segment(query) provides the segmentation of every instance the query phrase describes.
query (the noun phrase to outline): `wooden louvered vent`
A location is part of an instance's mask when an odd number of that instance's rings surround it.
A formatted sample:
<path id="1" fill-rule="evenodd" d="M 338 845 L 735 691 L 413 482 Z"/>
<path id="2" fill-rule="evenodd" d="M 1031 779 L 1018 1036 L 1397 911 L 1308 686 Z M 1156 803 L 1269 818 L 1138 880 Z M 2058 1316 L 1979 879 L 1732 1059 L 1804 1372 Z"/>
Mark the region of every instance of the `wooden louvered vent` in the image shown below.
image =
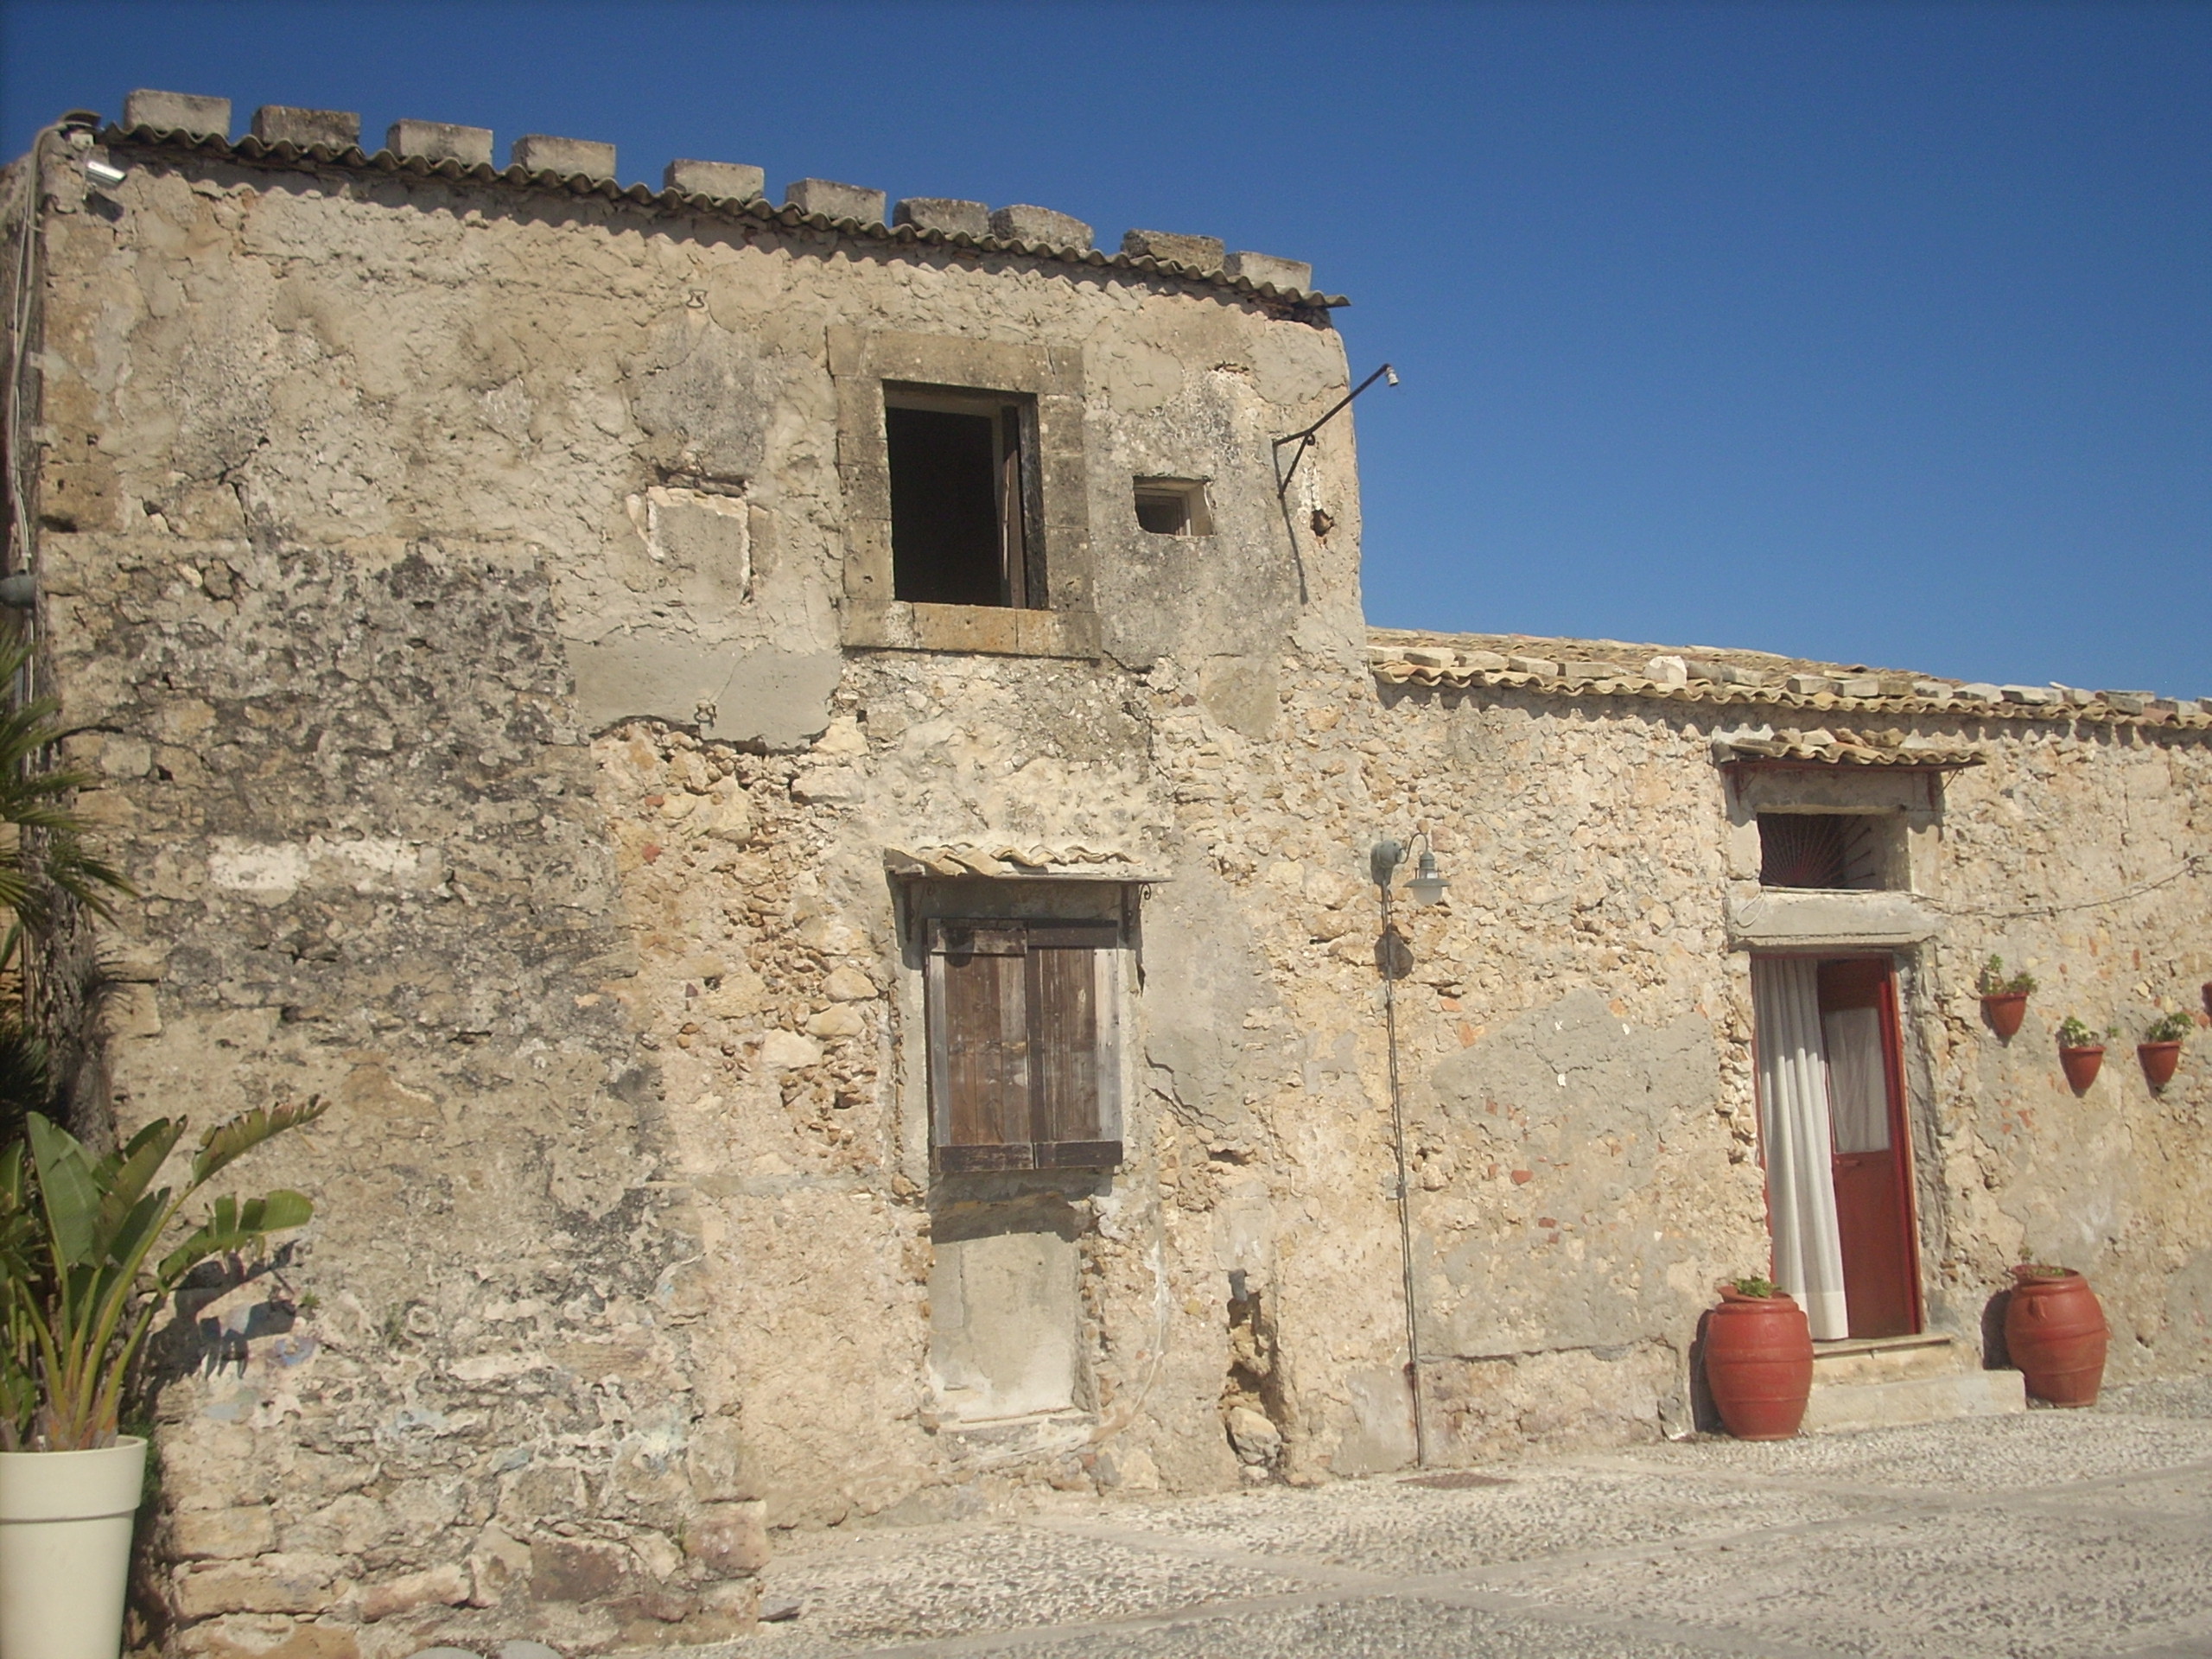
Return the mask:
<path id="1" fill-rule="evenodd" d="M 1865 814 L 1763 813 L 1757 815 L 1762 855 L 1761 883 L 1766 887 L 1840 890 L 1875 890 L 1882 885 L 1878 822 Z"/>

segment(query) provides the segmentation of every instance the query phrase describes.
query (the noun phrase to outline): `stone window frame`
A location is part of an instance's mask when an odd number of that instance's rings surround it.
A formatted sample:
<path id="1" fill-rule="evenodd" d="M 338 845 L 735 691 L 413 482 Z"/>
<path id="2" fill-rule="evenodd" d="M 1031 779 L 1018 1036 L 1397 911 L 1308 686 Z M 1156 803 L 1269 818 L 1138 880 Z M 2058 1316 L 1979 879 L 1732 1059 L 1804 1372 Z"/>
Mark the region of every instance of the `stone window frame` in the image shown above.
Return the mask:
<path id="1" fill-rule="evenodd" d="M 1084 440 L 1084 363 L 1078 346 L 1020 344 L 839 326 L 829 331 L 829 362 L 836 398 L 839 474 L 845 510 L 841 642 L 847 647 L 906 649 L 1095 659 L 1099 655 Z M 891 496 L 885 417 L 887 385 L 1023 398 L 1035 411 L 1038 523 L 1030 528 L 1040 540 L 1048 605 L 1037 608 L 912 603 L 894 598 L 891 539 Z"/>
<path id="2" fill-rule="evenodd" d="M 1943 810 L 1942 768 L 1900 767 L 1875 770 L 1794 762 L 1737 761 L 1723 766 L 1731 835 L 1745 837 L 1726 908 L 1726 940 L 1731 950 L 1793 952 L 1910 950 L 1942 934 L 1942 913 L 1928 905 L 1923 889 L 1929 869 L 1928 849 L 1917 844 L 1940 824 Z M 1885 837 L 1884 886 L 1865 890 L 1796 889 L 1758 886 L 1758 819 L 1762 813 L 1803 813 L 1863 816 L 1880 822 Z"/>

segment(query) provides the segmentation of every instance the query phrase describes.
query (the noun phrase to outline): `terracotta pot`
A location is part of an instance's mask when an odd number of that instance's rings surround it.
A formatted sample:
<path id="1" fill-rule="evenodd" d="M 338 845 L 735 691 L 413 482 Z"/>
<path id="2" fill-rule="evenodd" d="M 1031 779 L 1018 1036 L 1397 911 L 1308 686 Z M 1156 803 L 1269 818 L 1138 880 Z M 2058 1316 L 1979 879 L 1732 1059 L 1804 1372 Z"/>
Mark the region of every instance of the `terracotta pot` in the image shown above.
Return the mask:
<path id="1" fill-rule="evenodd" d="M 2154 1090 L 2160 1090 L 2171 1081 L 2177 1066 L 2182 1045 L 2179 1041 L 2141 1043 L 2138 1045 L 2139 1059 L 2148 1084 Z"/>
<path id="2" fill-rule="evenodd" d="M 2102 1046 L 2081 1046 L 2077 1047 L 2061 1046 L 2057 1052 L 2069 1087 L 2078 1095 L 2086 1091 L 2094 1082 L 2099 1072 L 2105 1051 Z"/>
<path id="3" fill-rule="evenodd" d="M 1705 1372 L 1712 1397 L 1730 1433 L 1743 1440 L 1766 1440 L 1791 1438 L 1797 1434 L 1808 1400 L 1813 1372 L 1813 1351 L 1806 1313 L 1789 1296 L 1779 1294 L 1769 1298 L 1751 1298 L 1725 1288 L 1723 1304 L 1707 1315 L 1704 1353 Z"/>
<path id="4" fill-rule="evenodd" d="M 2099 1300 L 2081 1274 L 2069 1270 L 2051 1277 L 2026 1266 L 2013 1268 L 2016 1281 L 2005 1317 L 2006 1345 L 2014 1365 L 2024 1373 L 2027 1391 L 2055 1406 L 2088 1407 L 2098 1398 L 2109 1334 Z"/>
<path id="5" fill-rule="evenodd" d="M 1985 1019 L 1999 1039 L 2008 1040 L 2018 1033 L 2023 1021 L 2029 994 L 2023 992 L 1984 995 L 1980 999 Z"/>

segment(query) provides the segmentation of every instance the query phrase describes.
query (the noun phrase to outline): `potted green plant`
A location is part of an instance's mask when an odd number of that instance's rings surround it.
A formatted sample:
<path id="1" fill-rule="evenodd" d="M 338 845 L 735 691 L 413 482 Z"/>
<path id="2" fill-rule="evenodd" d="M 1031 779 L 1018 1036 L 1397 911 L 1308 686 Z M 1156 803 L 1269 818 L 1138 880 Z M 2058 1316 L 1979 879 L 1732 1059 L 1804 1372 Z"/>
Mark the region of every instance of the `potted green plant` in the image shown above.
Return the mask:
<path id="1" fill-rule="evenodd" d="M 118 1646 L 134 1516 L 140 1499 L 147 1442 L 118 1431 L 136 1361 L 159 1310 L 200 1262 L 262 1246 L 269 1234 L 303 1224 L 313 1213 L 308 1198 L 287 1189 L 250 1199 L 216 1196 L 198 1224 L 179 1232 L 184 1205 L 237 1158 L 276 1135 L 321 1116 L 321 1101 L 245 1112 L 203 1135 L 179 1188 L 153 1185 L 187 1129 L 184 1120 L 156 1119 L 119 1151 L 97 1155 L 39 1112 L 27 1115 L 25 1137 L 0 1153 L 0 1653 L 48 1659 L 114 1659 Z"/>
<path id="2" fill-rule="evenodd" d="M 2105 1039 L 2075 1016 L 2069 1015 L 2060 1025 L 2056 1035 L 2059 1058 L 2069 1086 L 2077 1096 L 2083 1093 L 2091 1086 L 2099 1072 L 2105 1051 Z M 2115 1030 L 2108 1034 L 2118 1035 Z"/>
<path id="3" fill-rule="evenodd" d="M 1720 1284 L 1722 1302 L 1706 1315 L 1703 1350 L 1704 1370 L 1713 1401 L 1731 1435 L 1747 1440 L 1779 1440 L 1796 1435 L 1809 1399 L 1814 1356 L 1807 1317 L 1800 1305 L 1764 1277 L 1747 1276 Z"/>
<path id="4" fill-rule="evenodd" d="M 2173 1012 L 2162 1016 L 2147 1028 L 2137 1049 L 2139 1062 L 2150 1088 L 2161 1090 L 2171 1080 L 2177 1068 L 2183 1039 L 2194 1030 L 2194 1019 L 2185 1012 Z"/>
<path id="5" fill-rule="evenodd" d="M 1978 976 L 1978 988 L 1985 1018 L 2000 1040 L 2009 1040 L 2020 1028 L 2029 995 L 2037 988 L 2037 981 L 2024 970 L 2007 976 L 2001 956 L 1991 955 Z"/>

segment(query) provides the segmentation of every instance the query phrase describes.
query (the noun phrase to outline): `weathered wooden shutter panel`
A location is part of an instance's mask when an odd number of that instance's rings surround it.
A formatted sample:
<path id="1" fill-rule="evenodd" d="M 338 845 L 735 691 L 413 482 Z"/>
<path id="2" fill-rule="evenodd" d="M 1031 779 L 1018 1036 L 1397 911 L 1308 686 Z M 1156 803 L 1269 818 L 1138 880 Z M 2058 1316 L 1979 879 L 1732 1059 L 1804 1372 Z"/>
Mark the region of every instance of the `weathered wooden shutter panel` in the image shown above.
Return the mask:
<path id="1" fill-rule="evenodd" d="M 939 1163 L 947 1169 L 986 1169 L 1030 1166 L 1031 1072 L 1026 940 L 1020 925 L 933 923 L 931 989 L 935 1001 L 932 1024 L 938 1063 L 932 1066 Z"/>
<path id="2" fill-rule="evenodd" d="M 1118 941 L 1113 924 L 1032 925 L 1028 977 L 1035 1079 L 1032 1133 L 1039 1166 L 1095 1166 L 1120 1161 L 1118 1114 L 1114 1096 L 1118 1079 L 1109 1039 L 1113 1020 L 1105 1001 L 1109 981 L 1108 956 Z"/>

